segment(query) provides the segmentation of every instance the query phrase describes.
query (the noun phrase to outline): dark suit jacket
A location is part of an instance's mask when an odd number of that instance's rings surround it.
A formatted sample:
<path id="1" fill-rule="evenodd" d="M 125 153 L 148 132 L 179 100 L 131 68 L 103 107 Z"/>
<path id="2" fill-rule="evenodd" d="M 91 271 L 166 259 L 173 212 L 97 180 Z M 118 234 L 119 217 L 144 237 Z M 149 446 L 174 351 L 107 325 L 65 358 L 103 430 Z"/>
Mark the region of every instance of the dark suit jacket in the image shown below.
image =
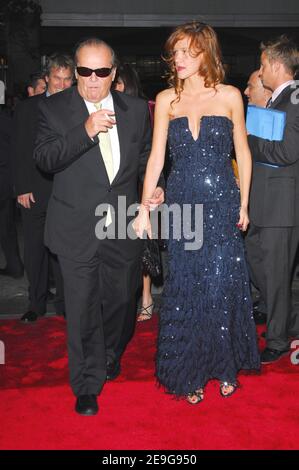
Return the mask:
<path id="1" fill-rule="evenodd" d="M 299 104 L 292 103 L 291 98 L 294 89 L 287 87 L 277 98 L 272 104 L 271 108 L 286 112 L 286 124 L 283 141 L 270 141 L 250 135 L 248 138 L 253 160 L 253 173 L 250 200 L 250 218 L 256 226 L 265 227 L 290 227 L 299 225 Z M 261 162 L 281 166 L 278 168 L 274 168 L 256 163 Z M 299 101 L 298 92 L 294 97 L 298 103 Z"/>
<path id="2" fill-rule="evenodd" d="M 45 235 L 45 240 L 51 251 L 57 254 L 80 261 L 89 260 L 96 252 L 100 242 L 95 235 L 95 227 L 100 218 L 94 214 L 98 204 L 109 203 L 117 210 L 118 196 L 126 196 L 126 206 L 138 202 L 138 181 L 143 179 L 151 144 L 151 128 L 147 103 L 140 99 L 113 91 L 113 96 L 120 147 L 120 168 L 111 185 L 109 181 L 101 154 L 97 137 L 93 140 L 87 135 L 84 124 L 89 115 L 87 108 L 76 87 L 57 94 L 40 103 L 40 117 L 35 156 L 36 162 L 43 171 L 54 173 L 54 185 L 48 208 Z M 132 259 L 140 249 L 139 240 L 123 240 L 125 258 Z"/>
<path id="3" fill-rule="evenodd" d="M 0 110 L 0 200 L 4 200 L 13 197 L 12 171 L 11 158 L 11 148 L 10 148 L 12 133 L 12 119 L 10 115 L 4 110 Z"/>
<path id="4" fill-rule="evenodd" d="M 32 192 L 37 200 L 46 206 L 51 193 L 53 181 L 52 175 L 44 173 L 36 166 L 33 156 L 36 138 L 38 122 L 39 110 L 38 106 L 41 101 L 48 99 L 45 93 L 44 94 L 31 97 L 19 103 L 15 110 L 13 122 L 14 134 L 12 149 L 14 164 L 14 178 L 15 190 L 17 195 L 24 194 Z"/>

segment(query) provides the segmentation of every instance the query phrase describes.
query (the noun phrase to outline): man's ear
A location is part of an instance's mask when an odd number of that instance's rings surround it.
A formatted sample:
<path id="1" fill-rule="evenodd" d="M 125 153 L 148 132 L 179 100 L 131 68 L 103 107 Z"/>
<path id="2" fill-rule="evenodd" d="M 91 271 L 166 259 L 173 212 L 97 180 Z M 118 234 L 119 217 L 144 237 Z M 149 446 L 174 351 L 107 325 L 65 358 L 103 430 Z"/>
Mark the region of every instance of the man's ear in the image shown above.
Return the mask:
<path id="1" fill-rule="evenodd" d="M 273 61 L 272 65 L 272 69 L 275 74 L 277 74 L 278 73 L 280 69 L 283 64 L 281 62 L 277 61 Z"/>
<path id="2" fill-rule="evenodd" d="M 116 80 L 115 79 L 116 71 L 117 71 L 117 67 L 115 67 L 112 72 L 112 81 Z"/>
<path id="3" fill-rule="evenodd" d="M 32 86 L 28 86 L 27 89 L 28 96 L 30 97 L 34 96 L 34 90 Z"/>

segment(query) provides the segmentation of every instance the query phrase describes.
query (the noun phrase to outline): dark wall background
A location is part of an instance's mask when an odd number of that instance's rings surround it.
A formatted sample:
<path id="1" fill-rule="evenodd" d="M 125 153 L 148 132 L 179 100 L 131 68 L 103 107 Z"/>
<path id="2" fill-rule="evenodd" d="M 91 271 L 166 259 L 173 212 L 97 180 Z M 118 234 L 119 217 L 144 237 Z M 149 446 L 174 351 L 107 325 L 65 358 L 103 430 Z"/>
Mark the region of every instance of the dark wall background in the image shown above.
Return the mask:
<path id="1" fill-rule="evenodd" d="M 165 40 L 174 26 L 196 18 L 209 22 L 217 31 L 223 52 L 224 61 L 227 66 L 227 80 L 240 88 L 244 88 L 249 74 L 259 66 L 259 45 L 261 41 L 285 33 L 292 35 L 299 43 L 299 0 L 250 0 L 183 0 L 112 0 L 108 2 L 100 0 L 39 0 L 42 7 L 41 24 L 37 31 L 30 27 L 20 32 L 16 42 L 10 37 L 9 42 L 1 11 L 9 2 L 0 0 L 0 80 L 4 76 L 11 94 L 18 93 L 23 89 L 30 74 L 45 63 L 45 57 L 55 51 L 73 53 L 74 45 L 81 39 L 90 35 L 100 37 L 112 45 L 122 59 L 136 66 L 141 78 L 145 91 L 152 99 L 158 91 L 167 85 L 163 77 L 165 70 L 161 56 Z M 28 18 L 20 23 L 28 25 Z M 21 2 L 14 0 L 16 5 Z"/>

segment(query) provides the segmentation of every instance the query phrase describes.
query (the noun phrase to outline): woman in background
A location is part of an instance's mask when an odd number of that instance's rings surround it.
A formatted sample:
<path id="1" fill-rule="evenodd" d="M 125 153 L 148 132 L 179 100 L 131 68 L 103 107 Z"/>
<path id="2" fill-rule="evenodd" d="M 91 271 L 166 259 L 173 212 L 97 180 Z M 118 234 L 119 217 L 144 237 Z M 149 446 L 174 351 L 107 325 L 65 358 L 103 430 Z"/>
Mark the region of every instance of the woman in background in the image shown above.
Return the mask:
<path id="1" fill-rule="evenodd" d="M 123 63 L 118 66 L 113 86 L 115 90 L 125 93 L 132 96 L 136 96 L 147 100 L 143 92 L 137 71 L 129 64 Z M 143 274 L 143 285 L 142 298 L 140 308 L 138 311 L 137 321 L 140 322 L 152 319 L 154 304 L 151 292 L 151 279 L 149 274 Z M 154 101 L 148 101 L 149 108 L 152 127 L 153 125 Z"/>

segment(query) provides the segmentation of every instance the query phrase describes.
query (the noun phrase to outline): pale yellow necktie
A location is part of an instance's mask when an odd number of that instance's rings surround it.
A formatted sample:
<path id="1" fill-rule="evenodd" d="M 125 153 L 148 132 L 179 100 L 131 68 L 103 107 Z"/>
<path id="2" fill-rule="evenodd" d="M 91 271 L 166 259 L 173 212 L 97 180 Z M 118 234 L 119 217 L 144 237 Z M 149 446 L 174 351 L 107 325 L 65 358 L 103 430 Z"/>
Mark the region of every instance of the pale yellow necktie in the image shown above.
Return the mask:
<path id="1" fill-rule="evenodd" d="M 109 180 L 110 184 L 111 183 L 114 177 L 113 155 L 112 152 L 111 141 L 109 133 L 109 131 L 105 132 L 101 132 L 98 134 L 99 140 L 99 145 L 106 169 Z M 101 103 L 95 103 L 95 106 L 98 111 L 102 107 Z"/>
<path id="2" fill-rule="evenodd" d="M 100 150 L 102 155 L 105 166 L 110 184 L 114 177 L 114 173 L 113 158 L 111 142 L 109 131 L 103 132 L 98 133 Z M 112 220 L 110 207 L 108 207 L 107 216 L 105 224 L 106 227 L 111 224 Z M 95 108 L 98 110 L 102 108 L 101 103 L 95 103 Z"/>

